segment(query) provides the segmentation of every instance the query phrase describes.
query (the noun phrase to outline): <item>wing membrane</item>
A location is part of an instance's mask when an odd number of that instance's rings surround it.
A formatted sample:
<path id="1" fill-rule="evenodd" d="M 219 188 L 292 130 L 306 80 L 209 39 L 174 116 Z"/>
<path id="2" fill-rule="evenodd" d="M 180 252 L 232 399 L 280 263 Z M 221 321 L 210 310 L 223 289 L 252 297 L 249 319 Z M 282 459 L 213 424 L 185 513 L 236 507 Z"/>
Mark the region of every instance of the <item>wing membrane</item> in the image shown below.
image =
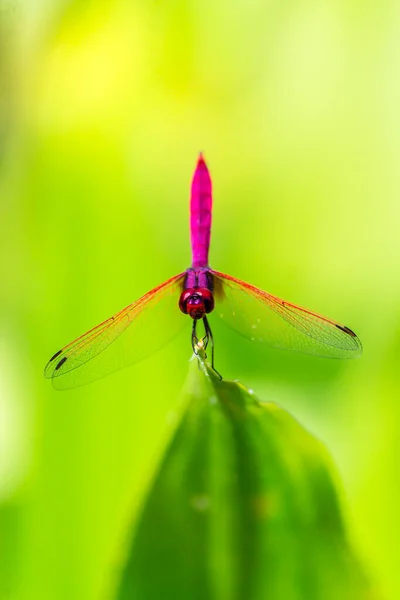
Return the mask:
<path id="1" fill-rule="evenodd" d="M 215 312 L 224 322 L 243 336 L 256 342 L 265 343 L 274 347 L 327 357 L 338 358 L 354 358 L 362 353 L 362 344 L 354 332 L 344 325 L 301 307 L 283 300 L 235 278 L 212 270 L 214 277 Z"/>
<path id="2" fill-rule="evenodd" d="M 44 373 L 46 378 L 51 378 L 56 389 L 66 389 L 86 384 L 131 364 L 151 354 L 165 345 L 188 323 L 188 319 L 179 311 L 178 304 L 179 294 L 182 288 L 185 274 L 183 273 L 171 278 L 113 316 L 76 339 L 54 355 L 46 365 Z"/>

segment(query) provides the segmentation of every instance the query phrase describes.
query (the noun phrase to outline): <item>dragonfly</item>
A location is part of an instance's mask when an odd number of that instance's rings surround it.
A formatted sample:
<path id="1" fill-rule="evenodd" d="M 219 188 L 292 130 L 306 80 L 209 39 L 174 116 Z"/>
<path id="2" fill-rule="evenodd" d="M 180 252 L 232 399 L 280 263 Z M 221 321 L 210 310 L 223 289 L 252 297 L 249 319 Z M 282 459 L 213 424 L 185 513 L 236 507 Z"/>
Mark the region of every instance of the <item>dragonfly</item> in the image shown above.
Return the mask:
<path id="1" fill-rule="evenodd" d="M 53 355 L 45 367 L 45 377 L 51 379 L 56 389 L 67 389 L 83 385 L 145 358 L 168 343 L 186 326 L 191 322 L 191 342 L 194 353 L 211 348 L 211 365 L 214 370 L 214 340 L 209 320 L 211 313 L 232 329 L 249 340 L 278 348 L 331 358 L 353 358 L 362 354 L 362 345 L 356 334 L 347 326 L 275 296 L 232 276 L 212 269 L 208 263 L 212 217 L 212 182 L 204 156 L 200 153 L 191 183 L 190 218 L 192 261 L 191 267 L 162 283 L 131 304 L 64 347 Z"/>

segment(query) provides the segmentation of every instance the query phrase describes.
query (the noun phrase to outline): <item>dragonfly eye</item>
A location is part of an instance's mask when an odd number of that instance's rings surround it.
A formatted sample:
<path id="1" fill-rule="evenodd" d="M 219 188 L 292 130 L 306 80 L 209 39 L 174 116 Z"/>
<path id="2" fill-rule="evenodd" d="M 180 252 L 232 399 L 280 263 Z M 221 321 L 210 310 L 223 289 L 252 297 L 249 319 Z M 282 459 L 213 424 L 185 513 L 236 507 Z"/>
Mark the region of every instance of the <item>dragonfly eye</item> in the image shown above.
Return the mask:
<path id="1" fill-rule="evenodd" d="M 213 311 L 214 307 L 214 298 L 212 293 L 209 289 L 205 288 L 200 288 L 195 292 L 201 296 L 204 302 L 205 311 L 207 314 Z"/>
<path id="2" fill-rule="evenodd" d="M 201 319 L 206 312 L 206 310 L 203 298 L 197 293 L 189 297 L 186 304 L 187 309 L 187 313 L 194 319 Z"/>
<path id="3" fill-rule="evenodd" d="M 179 304 L 180 310 L 185 314 L 189 314 L 194 319 L 199 319 L 213 310 L 214 305 L 213 293 L 206 288 L 189 288 L 181 293 Z"/>
<path id="4" fill-rule="evenodd" d="M 188 288 L 181 293 L 179 301 L 179 307 L 181 311 L 185 314 L 189 314 L 189 309 L 188 302 L 192 300 L 192 298 L 196 297 L 197 296 L 196 291 L 194 288 Z"/>

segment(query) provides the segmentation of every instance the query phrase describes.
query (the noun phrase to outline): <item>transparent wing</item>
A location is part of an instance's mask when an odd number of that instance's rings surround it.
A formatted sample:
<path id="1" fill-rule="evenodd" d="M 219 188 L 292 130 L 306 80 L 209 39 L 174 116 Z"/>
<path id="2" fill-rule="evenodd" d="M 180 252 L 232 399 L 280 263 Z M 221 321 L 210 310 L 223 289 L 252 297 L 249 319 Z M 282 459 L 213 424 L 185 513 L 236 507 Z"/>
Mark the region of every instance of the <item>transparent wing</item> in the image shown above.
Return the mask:
<path id="1" fill-rule="evenodd" d="M 341 324 L 267 293 L 249 284 L 228 275 L 212 271 L 214 278 L 215 313 L 224 322 L 243 336 L 256 342 L 265 343 L 274 347 L 327 357 L 338 358 L 352 358 L 361 354 L 362 350 L 361 342 L 353 331 Z"/>
<path id="2" fill-rule="evenodd" d="M 178 308 L 179 295 L 183 286 L 185 272 L 168 280 L 113 316 L 67 345 L 55 354 L 46 365 L 44 373 L 46 378 L 52 378 L 55 389 L 67 389 L 86 384 L 131 364 L 151 354 L 165 345 L 188 324 L 188 319 Z"/>

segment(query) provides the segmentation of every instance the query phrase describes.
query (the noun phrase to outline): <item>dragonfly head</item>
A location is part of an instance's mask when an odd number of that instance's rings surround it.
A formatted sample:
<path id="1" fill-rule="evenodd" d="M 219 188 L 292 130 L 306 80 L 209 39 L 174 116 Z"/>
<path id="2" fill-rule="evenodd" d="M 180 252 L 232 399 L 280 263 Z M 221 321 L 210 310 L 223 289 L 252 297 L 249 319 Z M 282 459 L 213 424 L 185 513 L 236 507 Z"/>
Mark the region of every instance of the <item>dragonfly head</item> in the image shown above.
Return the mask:
<path id="1" fill-rule="evenodd" d="M 190 288 L 183 291 L 180 296 L 179 305 L 180 310 L 185 314 L 189 314 L 195 320 L 203 318 L 205 314 L 212 312 L 214 305 L 214 300 L 212 292 L 206 288 Z"/>

